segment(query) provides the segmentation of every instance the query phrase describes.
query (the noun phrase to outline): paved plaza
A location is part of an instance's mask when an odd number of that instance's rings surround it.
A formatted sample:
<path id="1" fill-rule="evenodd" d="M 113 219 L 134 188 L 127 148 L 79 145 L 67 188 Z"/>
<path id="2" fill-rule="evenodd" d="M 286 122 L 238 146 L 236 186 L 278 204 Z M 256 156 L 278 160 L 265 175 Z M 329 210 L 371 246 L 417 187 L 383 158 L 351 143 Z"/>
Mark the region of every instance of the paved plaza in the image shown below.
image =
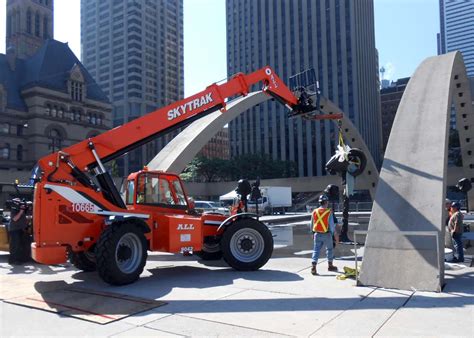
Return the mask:
<path id="1" fill-rule="evenodd" d="M 135 284 L 115 288 L 106 284 L 94 273 L 82 273 L 70 265 L 58 266 L 46 266 L 35 264 L 12 268 L 7 262 L 7 254 L 0 254 L 1 294 L 5 301 L 0 302 L 1 327 L 0 337 L 23 336 L 106 336 L 110 337 L 145 336 L 298 336 L 474 336 L 474 268 L 470 267 L 471 255 L 465 264 L 448 264 L 446 272 L 446 285 L 442 293 L 390 290 L 372 287 L 356 287 L 354 280 L 336 280 L 337 273 L 327 273 L 327 261 L 320 259 L 318 267 L 321 276 L 310 275 L 311 238 L 303 227 L 294 230 L 293 245 L 275 250 L 272 258 L 261 270 L 253 272 L 238 272 L 227 267 L 223 261 L 203 262 L 193 257 L 165 254 L 151 254 L 142 277 Z M 57 313 L 49 312 L 8 303 L 12 299 L 34 293 L 52 292 L 67 287 L 81 288 L 97 292 L 108 292 L 153 300 L 166 301 L 165 305 L 106 324 L 99 324 Z M 334 262 L 341 270 L 343 266 L 354 266 L 353 247 L 339 245 L 336 252 L 339 259 Z M 394 274 L 404 267 L 393 267 Z"/>

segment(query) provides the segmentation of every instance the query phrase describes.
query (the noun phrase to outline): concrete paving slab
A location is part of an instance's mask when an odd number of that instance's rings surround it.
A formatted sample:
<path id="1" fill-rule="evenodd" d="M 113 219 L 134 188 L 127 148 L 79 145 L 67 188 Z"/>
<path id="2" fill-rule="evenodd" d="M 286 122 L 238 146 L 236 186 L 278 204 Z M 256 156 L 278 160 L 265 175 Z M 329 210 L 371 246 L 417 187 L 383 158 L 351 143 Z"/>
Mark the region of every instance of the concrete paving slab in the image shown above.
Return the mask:
<path id="1" fill-rule="evenodd" d="M 446 270 L 445 280 L 446 285 L 442 293 L 422 292 L 417 292 L 412 296 L 407 304 L 395 313 L 385 325 L 378 331 L 377 336 L 425 336 L 429 335 L 444 336 L 451 336 L 474 337 L 474 269 L 466 267 L 456 269 Z"/>
<path id="2" fill-rule="evenodd" d="M 240 326 L 230 325 L 208 320 L 198 319 L 182 315 L 174 315 L 158 320 L 146 325 L 146 327 L 149 327 L 169 332 L 177 333 L 181 335 L 188 336 L 219 337 L 230 337 L 255 336 L 262 337 L 284 337 L 277 332 L 270 332 L 252 329 L 244 326 Z"/>
<path id="3" fill-rule="evenodd" d="M 381 326 L 392 316 L 394 312 L 404 304 L 408 300 L 412 293 L 405 291 L 377 289 L 345 311 L 316 331 L 312 336 L 324 337 L 336 334 L 341 336 L 360 337 L 364 337 L 371 336 L 376 333 Z"/>
<path id="4" fill-rule="evenodd" d="M 303 336 L 327 334 L 331 336 L 345 334 L 341 329 L 351 322 L 362 322 L 359 334 L 368 332 L 386 335 L 420 335 L 425 336 L 454 335 L 452 328 L 454 319 L 467 323 L 473 317 L 474 269 L 461 264 L 452 264 L 447 272 L 446 286 L 442 294 L 416 292 L 414 297 L 392 315 L 388 315 L 407 294 L 387 294 L 377 288 L 355 287 L 355 280 L 337 281 L 334 274 L 326 271 L 327 263 L 323 258 L 319 261 L 321 276 L 311 276 L 308 256 L 296 257 L 277 254 L 261 271 L 244 273 L 230 269 L 219 262 L 204 264 L 196 260 L 172 255 L 152 254 L 142 278 L 133 284 L 114 288 L 100 280 L 96 273 L 83 273 L 69 266 L 51 267 L 32 266 L 25 269 L 12 268 L 0 257 L 0 278 L 11 278 L 31 285 L 35 290 L 42 291 L 52 288 L 79 287 L 91 290 L 111 292 L 150 299 L 168 301 L 167 305 L 105 325 L 96 324 L 55 314 L 4 303 L 0 304 L 0 334 L 2 338 L 14 335 L 61 336 L 163 336 L 188 334 L 186 330 L 201 332 L 206 336 L 243 330 L 250 335 L 265 335 L 269 332 L 282 335 Z M 353 260 L 348 256 L 346 260 L 336 260 L 335 264 L 341 269 L 344 265 L 353 266 Z M 467 336 L 474 336 L 464 326 L 458 333 Z M 443 314 L 452 312 L 447 321 Z M 305 267 L 300 271 L 295 273 L 295 267 Z M 8 288 L 15 288 L 15 283 L 11 282 Z M 302 250 L 307 247 L 303 246 L 292 250 Z M 188 327 L 191 321 L 198 324 Z M 25 329 L 25 317 L 29 321 Z M 350 337 L 355 335 L 348 329 Z"/>
<path id="5" fill-rule="evenodd" d="M 374 287 L 355 287 L 355 280 L 349 279 L 342 281 L 336 279 L 339 273 L 327 271 L 327 261 L 324 259 L 318 261 L 318 276 L 311 275 L 310 271 L 311 265 L 310 260 L 305 259 L 301 259 L 304 263 L 304 269 L 299 272 L 293 280 L 280 280 L 272 275 L 275 270 L 270 270 L 263 269 L 258 273 L 267 274 L 267 281 L 263 281 L 263 275 L 260 281 L 246 277 L 245 273 L 238 273 L 243 277 L 234 280 L 234 286 L 239 288 L 265 291 L 278 292 L 297 295 L 318 297 L 333 296 L 363 297 L 373 291 Z M 354 267 L 353 261 L 343 261 L 335 260 L 334 263 L 341 272 L 344 266 Z M 292 260 L 288 259 L 281 259 L 281 266 L 290 266 Z"/>
<path id="6" fill-rule="evenodd" d="M 474 297 L 470 296 L 449 295 L 443 294 L 437 294 L 426 292 L 417 292 L 411 299 L 407 305 L 395 313 L 385 325 L 377 332 L 376 336 L 424 336 L 433 335 L 441 337 L 445 336 L 474 337 Z"/>
<path id="7" fill-rule="evenodd" d="M 167 304 L 162 301 L 149 300 L 144 298 L 132 297 L 115 293 L 90 291 L 85 289 L 66 288 L 66 289 L 55 290 L 23 296 L 7 300 L 5 302 L 57 313 L 101 324 L 105 324 L 154 308 Z"/>
<path id="8" fill-rule="evenodd" d="M 168 302 L 165 306 L 160 307 L 125 318 L 123 321 L 136 325 L 143 325 L 161 318 L 167 317 L 171 314 L 182 313 L 186 313 L 198 311 L 205 304 L 224 297 L 233 295 L 243 291 L 231 288 L 218 287 L 203 292 L 197 289 L 191 290 L 178 289 L 159 299 Z"/>
<path id="9" fill-rule="evenodd" d="M 133 325 L 125 323 L 122 321 L 116 322 L 110 325 L 101 325 L 81 320 L 75 318 L 62 316 L 58 314 L 39 310 L 34 310 L 21 306 L 0 302 L 1 325 L 0 330 L 0 336 L 3 338 L 9 337 L 30 336 L 50 337 L 89 336 L 94 337 L 107 336 L 119 333 L 134 327 Z"/>
<path id="10" fill-rule="evenodd" d="M 144 327 L 138 327 L 131 329 L 112 336 L 110 337 L 119 337 L 123 338 L 130 337 L 185 337 L 185 336 L 172 333 L 156 329 Z"/>
<path id="11" fill-rule="evenodd" d="M 337 299 L 298 296 L 281 293 L 248 290 L 223 299 L 206 303 L 197 310 L 189 312 L 186 316 L 218 322 L 225 324 L 234 325 L 265 331 L 276 332 L 286 335 L 307 336 L 346 309 L 352 306 L 359 299 L 341 297 Z"/>

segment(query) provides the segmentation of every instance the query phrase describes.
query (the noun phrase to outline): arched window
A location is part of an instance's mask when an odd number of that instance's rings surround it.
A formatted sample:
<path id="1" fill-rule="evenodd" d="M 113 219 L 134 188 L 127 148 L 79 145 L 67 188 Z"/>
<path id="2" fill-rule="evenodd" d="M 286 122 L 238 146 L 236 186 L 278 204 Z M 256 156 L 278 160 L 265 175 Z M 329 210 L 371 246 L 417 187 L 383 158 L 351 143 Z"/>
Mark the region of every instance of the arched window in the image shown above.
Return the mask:
<path id="1" fill-rule="evenodd" d="M 53 153 L 61 149 L 62 145 L 62 141 L 61 133 L 56 129 L 51 129 L 48 136 L 50 140 L 49 146 L 49 150 Z"/>
<path id="2" fill-rule="evenodd" d="M 40 35 L 40 16 L 39 12 L 36 12 L 35 17 L 35 34 L 38 38 Z"/>
<path id="3" fill-rule="evenodd" d="M 64 118 L 64 108 L 60 107 L 59 106 L 58 113 L 58 117 L 60 118 Z"/>
<path id="4" fill-rule="evenodd" d="M 71 96 L 72 100 L 78 101 L 82 101 L 83 89 L 83 85 L 81 82 L 75 81 L 71 81 Z"/>
<path id="5" fill-rule="evenodd" d="M 48 117 L 49 116 L 51 115 L 51 107 L 48 103 L 45 108 L 45 113 Z"/>
<path id="6" fill-rule="evenodd" d="M 0 147 L 0 158 L 2 159 L 6 159 L 6 160 L 10 159 L 10 147 L 9 143 L 3 143 Z"/>
<path id="7" fill-rule="evenodd" d="M 96 120 L 97 125 L 102 125 L 102 119 L 101 115 L 98 115 L 97 118 L 97 122 Z"/>
<path id="8" fill-rule="evenodd" d="M 45 16 L 43 19 L 43 37 L 46 39 L 50 38 L 49 37 L 49 29 L 48 31 L 49 22 L 48 17 Z"/>
<path id="9" fill-rule="evenodd" d="M 57 117 L 57 107 L 55 106 L 52 107 L 51 116 L 53 117 Z"/>
<path id="10" fill-rule="evenodd" d="M 22 161 L 23 159 L 23 147 L 22 145 L 18 145 L 17 148 L 17 159 L 18 161 Z"/>
<path id="11" fill-rule="evenodd" d="M 0 133 L 5 134 L 9 134 L 10 132 L 10 124 L 8 123 L 0 123 Z"/>
<path id="12" fill-rule="evenodd" d="M 95 125 L 96 123 L 97 118 L 96 114 L 92 114 L 91 121 L 91 123 Z"/>
<path id="13" fill-rule="evenodd" d="M 27 33 L 32 34 L 32 14 L 30 9 L 28 9 L 26 19 Z"/>

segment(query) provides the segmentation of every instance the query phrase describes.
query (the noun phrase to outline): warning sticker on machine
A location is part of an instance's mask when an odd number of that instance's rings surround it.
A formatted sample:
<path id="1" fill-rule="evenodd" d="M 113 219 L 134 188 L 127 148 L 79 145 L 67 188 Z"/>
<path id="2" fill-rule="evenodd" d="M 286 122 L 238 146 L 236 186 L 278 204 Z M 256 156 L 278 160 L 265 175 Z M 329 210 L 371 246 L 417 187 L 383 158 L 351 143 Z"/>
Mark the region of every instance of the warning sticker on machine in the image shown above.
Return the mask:
<path id="1" fill-rule="evenodd" d="M 190 242 L 191 240 L 191 234 L 181 234 L 180 237 L 180 241 L 183 242 Z"/>

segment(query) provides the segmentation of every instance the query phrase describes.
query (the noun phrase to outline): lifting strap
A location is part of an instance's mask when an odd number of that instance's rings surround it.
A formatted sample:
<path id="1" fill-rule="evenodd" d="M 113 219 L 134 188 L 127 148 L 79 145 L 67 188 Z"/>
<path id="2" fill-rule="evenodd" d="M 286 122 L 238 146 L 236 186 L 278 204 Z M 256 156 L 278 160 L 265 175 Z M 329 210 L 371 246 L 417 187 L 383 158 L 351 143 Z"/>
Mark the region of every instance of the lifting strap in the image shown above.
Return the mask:
<path id="1" fill-rule="evenodd" d="M 338 132 L 338 142 L 339 146 L 344 147 L 345 145 L 343 137 L 342 128 L 342 121 L 340 118 L 337 122 Z"/>

